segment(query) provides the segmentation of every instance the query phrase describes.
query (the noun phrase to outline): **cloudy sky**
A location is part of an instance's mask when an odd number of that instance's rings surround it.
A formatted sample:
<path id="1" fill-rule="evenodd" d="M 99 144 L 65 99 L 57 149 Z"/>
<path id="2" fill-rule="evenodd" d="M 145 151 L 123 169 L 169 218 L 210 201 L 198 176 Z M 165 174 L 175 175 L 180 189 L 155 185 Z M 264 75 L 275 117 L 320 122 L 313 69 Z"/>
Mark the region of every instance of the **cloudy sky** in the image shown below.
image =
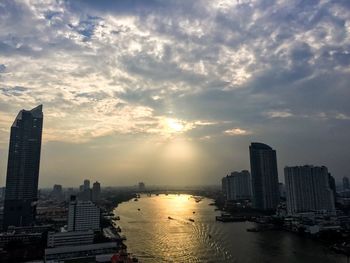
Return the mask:
<path id="1" fill-rule="evenodd" d="M 218 184 L 221 177 L 233 170 L 250 169 L 248 148 L 251 141 L 265 142 L 276 149 L 281 181 L 284 166 L 305 164 L 326 165 L 337 179 L 350 174 L 348 163 L 350 155 L 350 2 L 346 0 L 169 0 L 62 1 L 0 0 L 0 185 L 4 185 L 6 173 L 9 129 L 20 108 L 29 109 L 43 103 L 45 115 L 41 164 L 40 185 L 44 187 L 57 183 L 78 186 L 84 178 L 98 180 L 104 185 L 130 185 L 142 180 L 147 184 Z"/>

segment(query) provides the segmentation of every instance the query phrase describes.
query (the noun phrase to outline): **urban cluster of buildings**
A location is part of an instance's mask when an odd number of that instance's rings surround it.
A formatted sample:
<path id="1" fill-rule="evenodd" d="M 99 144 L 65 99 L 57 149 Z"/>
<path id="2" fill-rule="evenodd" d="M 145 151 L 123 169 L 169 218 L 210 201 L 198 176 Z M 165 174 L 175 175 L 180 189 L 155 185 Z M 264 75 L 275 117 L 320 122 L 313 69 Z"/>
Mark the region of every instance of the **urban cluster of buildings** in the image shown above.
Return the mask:
<path id="1" fill-rule="evenodd" d="M 70 188 L 64 193 L 61 185 L 55 185 L 44 204 L 38 205 L 40 203 L 38 185 L 43 119 L 42 105 L 30 110 L 21 110 L 17 116 L 11 128 L 6 185 L 5 190 L 1 189 L 1 195 L 3 199 L 3 210 L 1 215 L 0 252 L 0 262 L 12 262 L 23 261 L 26 254 L 33 258 L 44 258 L 44 262 L 64 262 L 71 260 L 89 262 L 111 262 L 112 257 L 115 257 L 116 253 L 123 245 L 118 235 L 110 235 L 114 231 L 108 230 L 109 238 L 103 236 L 104 231 L 101 227 L 101 210 L 98 205 L 101 193 L 101 187 L 99 182 L 95 182 L 90 189 L 90 180 L 86 180 L 77 192 Z M 11 249 L 17 251 L 17 255 L 8 253 Z M 53 214 L 49 218 L 46 216 L 48 211 Z M 54 207 L 50 207 L 50 204 L 62 204 Z M 48 224 L 43 223 L 46 219 L 50 219 Z M 96 237 L 100 237 L 96 244 Z M 68 208 L 63 204 L 68 204 Z"/>
<path id="2" fill-rule="evenodd" d="M 252 207 L 259 210 L 275 211 L 280 203 L 280 197 L 286 197 L 286 206 L 288 215 L 293 215 L 306 212 L 317 212 L 322 211 L 333 215 L 335 211 L 335 198 L 336 192 L 334 179 L 328 171 L 327 167 L 323 166 L 315 166 L 309 165 L 289 167 L 284 167 L 285 183 L 285 188 L 278 180 L 278 175 L 276 151 L 266 144 L 260 143 L 252 143 L 249 148 L 251 173 L 245 170 L 240 172 L 234 172 L 222 179 L 222 190 L 227 201 L 238 201 L 248 199 L 252 199 Z M 345 182 L 349 183 L 349 181 L 345 179 Z"/>

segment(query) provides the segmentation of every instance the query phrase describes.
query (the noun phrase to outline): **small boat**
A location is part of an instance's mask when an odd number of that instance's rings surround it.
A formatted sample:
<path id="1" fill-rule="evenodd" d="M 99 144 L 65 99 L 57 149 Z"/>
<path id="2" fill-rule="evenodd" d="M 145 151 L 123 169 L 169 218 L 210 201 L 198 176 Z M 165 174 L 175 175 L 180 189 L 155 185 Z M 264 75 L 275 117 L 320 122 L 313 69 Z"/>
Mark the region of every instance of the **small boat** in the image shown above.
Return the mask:
<path id="1" fill-rule="evenodd" d="M 139 211 L 142 209 L 138 208 L 138 212 Z"/>
<path id="2" fill-rule="evenodd" d="M 208 234 L 209 239 L 213 237 L 209 234 L 209 236 Z"/>
<path id="3" fill-rule="evenodd" d="M 193 211 L 193 215 L 194 214 L 197 212 Z"/>
<path id="4" fill-rule="evenodd" d="M 114 220 L 120 220 L 120 217 L 119 216 L 115 216 L 111 219 Z"/>
<path id="5" fill-rule="evenodd" d="M 195 220 L 191 218 L 187 220 L 190 220 L 188 221 L 195 222 Z"/>
<path id="6" fill-rule="evenodd" d="M 259 232 L 259 229 L 254 227 L 253 228 L 249 228 L 245 230 L 248 232 Z"/>
<path id="7" fill-rule="evenodd" d="M 138 201 L 137 197 L 136 199 L 135 197 L 134 201 Z"/>
<path id="8" fill-rule="evenodd" d="M 175 219 L 169 216 L 168 219 L 170 220 L 172 220 Z"/>

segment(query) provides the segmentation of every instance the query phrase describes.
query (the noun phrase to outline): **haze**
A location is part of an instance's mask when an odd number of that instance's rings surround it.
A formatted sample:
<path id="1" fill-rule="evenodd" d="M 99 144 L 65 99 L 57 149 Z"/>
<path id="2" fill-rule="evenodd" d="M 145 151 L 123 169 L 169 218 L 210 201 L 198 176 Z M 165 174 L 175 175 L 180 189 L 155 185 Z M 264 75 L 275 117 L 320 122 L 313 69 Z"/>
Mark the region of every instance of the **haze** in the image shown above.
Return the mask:
<path id="1" fill-rule="evenodd" d="M 221 0 L 171 1 L 152 0 L 86 1 L 22 1 L 2 0 L 0 6 L 0 184 L 5 185 L 9 135 L 10 127 L 19 110 L 32 108 L 40 104 L 44 105 L 44 123 L 40 178 L 40 187 L 51 187 L 55 182 L 67 186 L 79 186 L 84 178 L 101 181 L 102 185 L 131 185 L 143 180 L 147 184 L 198 185 L 219 184 L 221 177 L 234 170 L 250 169 L 248 147 L 251 141 L 265 142 L 277 150 L 279 177 L 283 182 L 283 166 L 288 165 L 326 165 L 337 180 L 348 174 L 350 119 L 350 4 L 349 0 L 327 1 L 252 0 L 228 1 Z"/>

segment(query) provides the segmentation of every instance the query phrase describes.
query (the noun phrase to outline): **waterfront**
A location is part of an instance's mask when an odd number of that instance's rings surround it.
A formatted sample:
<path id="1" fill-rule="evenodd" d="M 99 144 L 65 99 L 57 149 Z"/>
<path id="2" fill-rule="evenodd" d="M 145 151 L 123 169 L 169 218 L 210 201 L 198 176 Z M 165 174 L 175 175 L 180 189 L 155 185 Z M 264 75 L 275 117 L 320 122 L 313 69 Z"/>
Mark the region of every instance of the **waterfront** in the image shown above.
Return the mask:
<path id="1" fill-rule="evenodd" d="M 223 223 L 215 221 L 215 216 L 219 215 L 219 211 L 214 211 L 215 207 L 208 205 L 213 201 L 206 198 L 199 202 L 187 195 L 162 195 L 149 197 L 143 194 L 137 202 L 132 200 L 119 205 L 114 211 L 121 219 L 118 223 L 127 239 L 128 251 L 133 253 L 143 262 L 209 262 L 260 263 L 280 262 L 303 263 L 309 262 L 326 263 L 346 263 L 346 257 L 334 254 L 319 243 L 309 239 L 300 237 L 292 233 L 274 231 L 254 233 L 246 232 L 246 229 L 253 226 L 251 222 L 235 223 Z M 194 222 L 188 221 L 193 218 Z"/>

